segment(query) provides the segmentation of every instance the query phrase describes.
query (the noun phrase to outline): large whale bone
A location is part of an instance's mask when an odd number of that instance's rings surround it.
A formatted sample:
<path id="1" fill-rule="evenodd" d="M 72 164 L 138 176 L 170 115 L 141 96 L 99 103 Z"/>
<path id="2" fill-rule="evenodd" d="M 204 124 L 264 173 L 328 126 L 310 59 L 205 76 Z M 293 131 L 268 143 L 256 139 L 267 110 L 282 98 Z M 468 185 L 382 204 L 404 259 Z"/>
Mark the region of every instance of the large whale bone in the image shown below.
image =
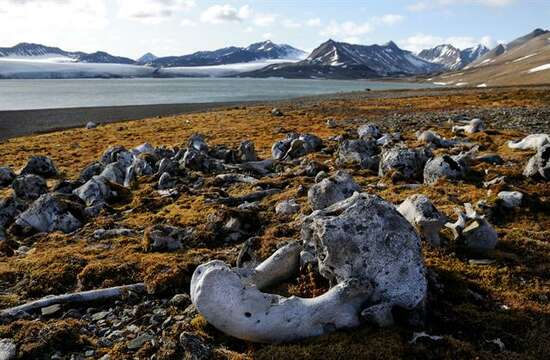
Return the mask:
<path id="1" fill-rule="evenodd" d="M 507 141 L 507 145 L 510 149 L 529 150 L 537 150 L 543 146 L 550 143 L 550 136 L 547 134 L 531 134 L 520 140 L 516 141 Z"/>
<path id="2" fill-rule="evenodd" d="M 240 339 L 254 342 L 271 343 L 290 341 L 315 336 L 319 336 L 337 329 L 354 327 L 360 324 L 359 313 L 365 298 L 369 296 L 368 292 L 369 286 L 354 279 L 343 281 L 321 296 L 309 299 L 292 296 L 289 298 L 260 291 L 286 279 L 298 270 L 301 246 L 297 243 L 292 243 L 280 249 L 254 269 L 246 269 L 232 268 L 221 261 L 213 261 L 199 266 L 194 272 L 191 283 L 191 299 L 201 314 L 214 326 L 225 333 Z"/>

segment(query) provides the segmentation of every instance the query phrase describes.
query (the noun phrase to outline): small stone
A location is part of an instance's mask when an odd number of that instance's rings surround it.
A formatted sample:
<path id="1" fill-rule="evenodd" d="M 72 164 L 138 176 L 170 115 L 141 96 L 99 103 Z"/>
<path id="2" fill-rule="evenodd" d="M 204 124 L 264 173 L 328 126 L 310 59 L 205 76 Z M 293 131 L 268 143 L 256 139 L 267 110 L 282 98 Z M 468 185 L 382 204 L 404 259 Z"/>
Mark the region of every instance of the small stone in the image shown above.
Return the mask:
<path id="1" fill-rule="evenodd" d="M 90 121 L 86 124 L 85 128 L 88 129 L 93 129 L 97 127 L 97 124 L 91 121 Z"/>
<path id="2" fill-rule="evenodd" d="M 191 303 L 190 296 L 187 294 L 176 294 L 170 299 L 169 304 L 173 306 L 184 308 L 190 305 Z"/>
<path id="3" fill-rule="evenodd" d="M 206 360 L 211 359 L 213 355 L 211 347 L 204 343 L 204 341 L 199 337 L 189 332 L 182 332 L 179 340 L 180 344 L 185 352 L 185 359 L 192 360 Z"/>
<path id="4" fill-rule="evenodd" d="M 291 200 L 286 200 L 278 203 L 275 208 L 275 211 L 277 215 L 285 216 L 289 216 L 294 214 L 297 213 L 300 209 L 300 205 L 296 203 L 296 199 L 289 199 Z"/>
<path id="5" fill-rule="evenodd" d="M 155 337 L 151 334 L 147 333 L 140 335 L 134 339 L 128 342 L 127 347 L 130 350 L 135 350 L 139 349 L 146 343 L 153 340 L 154 338 Z"/>
<path id="6" fill-rule="evenodd" d="M 281 110 L 277 108 L 273 108 L 271 111 L 271 115 L 273 116 L 280 117 L 284 115 L 282 111 Z"/>
<path id="7" fill-rule="evenodd" d="M 55 304 L 53 305 L 41 308 L 41 314 L 44 316 L 49 316 L 53 315 L 59 311 L 60 311 L 62 307 L 61 306 L 60 304 Z"/>
<path id="8" fill-rule="evenodd" d="M 32 174 L 42 176 L 47 178 L 50 177 L 54 177 L 58 175 L 58 171 L 55 166 L 53 162 L 50 158 L 43 156 L 32 156 L 28 161 L 25 167 L 21 170 L 20 174 L 23 175 Z"/>

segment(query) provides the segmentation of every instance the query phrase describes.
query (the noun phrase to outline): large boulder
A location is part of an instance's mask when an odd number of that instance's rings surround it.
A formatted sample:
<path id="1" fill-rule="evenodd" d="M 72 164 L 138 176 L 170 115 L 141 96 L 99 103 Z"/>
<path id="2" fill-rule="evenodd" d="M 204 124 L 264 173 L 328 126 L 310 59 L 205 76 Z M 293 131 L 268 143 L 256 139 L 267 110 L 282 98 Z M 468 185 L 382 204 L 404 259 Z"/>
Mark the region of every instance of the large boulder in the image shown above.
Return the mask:
<path id="1" fill-rule="evenodd" d="M 48 188 L 45 180 L 40 176 L 32 174 L 28 174 L 17 177 L 12 183 L 12 187 L 17 197 L 26 200 L 35 200 L 43 194 L 48 193 Z"/>
<path id="2" fill-rule="evenodd" d="M 110 202 L 113 198 L 119 195 L 116 190 L 111 189 L 115 185 L 105 178 L 101 176 L 95 176 L 83 185 L 73 191 L 73 194 L 79 197 L 88 206 L 93 206 L 103 204 Z"/>
<path id="3" fill-rule="evenodd" d="M 93 176 L 100 175 L 105 168 L 105 164 L 101 162 L 94 162 L 92 163 L 87 165 L 80 173 L 79 178 L 82 182 L 86 182 L 92 178 Z"/>
<path id="4" fill-rule="evenodd" d="M 331 281 L 340 283 L 350 279 L 358 280 L 360 284 L 367 284 L 372 287 L 371 293 L 364 303 L 366 307 L 362 314 L 370 319 L 387 324 L 385 320 L 391 319 L 391 310 L 395 306 L 410 310 L 423 306 L 427 291 L 426 270 L 423 261 L 420 239 L 414 228 L 395 208 L 392 204 L 374 195 L 356 193 L 351 197 L 322 210 L 316 211 L 304 219 L 302 227 L 302 235 L 305 253 L 315 253 L 320 274 Z"/>
<path id="5" fill-rule="evenodd" d="M 61 231 L 65 233 L 69 233 L 78 229 L 82 226 L 83 208 L 81 204 L 68 196 L 57 194 L 44 194 L 39 198 L 24 212 L 18 216 L 15 222 L 15 226 L 25 232 L 31 231 L 40 232 L 46 232 Z"/>
<path id="6" fill-rule="evenodd" d="M 344 140 L 339 144 L 337 164 L 341 166 L 346 165 L 360 166 L 359 167 L 367 169 L 377 169 L 379 164 L 378 148 L 376 142 L 373 140 Z"/>
<path id="7" fill-rule="evenodd" d="M 425 148 L 413 149 L 399 146 L 383 150 L 382 153 L 379 166 L 379 176 L 384 176 L 389 174 L 398 179 L 410 180 L 415 179 L 421 179 L 423 170 L 426 163 L 431 156 L 432 155 L 430 150 Z"/>
<path id="8" fill-rule="evenodd" d="M 530 158 L 523 172 L 524 176 L 532 178 L 541 178 L 545 180 L 550 180 L 550 144 L 546 144 L 539 148 L 537 152 L 534 156 Z"/>
<path id="9" fill-rule="evenodd" d="M 13 181 L 16 177 L 16 175 L 12 170 L 12 169 L 6 166 L 2 166 L 1 168 L 0 166 L 0 187 L 9 186 Z"/>
<path id="10" fill-rule="evenodd" d="M 423 171 L 424 183 L 428 184 L 432 184 L 440 179 L 457 180 L 462 180 L 469 170 L 469 164 L 464 157 L 459 155 L 455 156 L 444 155 L 431 158 L 426 164 Z"/>
<path id="11" fill-rule="evenodd" d="M 343 200 L 353 195 L 353 193 L 361 190 L 361 188 L 346 171 L 338 171 L 336 174 L 317 183 L 310 188 L 308 192 L 308 199 L 310 206 L 313 210 L 323 209 L 335 203 Z"/>
<path id="12" fill-rule="evenodd" d="M 22 175 L 32 174 L 37 175 L 48 178 L 58 176 L 58 171 L 53 162 L 50 158 L 43 156 L 34 156 L 29 159 L 27 163 L 20 173 Z"/>

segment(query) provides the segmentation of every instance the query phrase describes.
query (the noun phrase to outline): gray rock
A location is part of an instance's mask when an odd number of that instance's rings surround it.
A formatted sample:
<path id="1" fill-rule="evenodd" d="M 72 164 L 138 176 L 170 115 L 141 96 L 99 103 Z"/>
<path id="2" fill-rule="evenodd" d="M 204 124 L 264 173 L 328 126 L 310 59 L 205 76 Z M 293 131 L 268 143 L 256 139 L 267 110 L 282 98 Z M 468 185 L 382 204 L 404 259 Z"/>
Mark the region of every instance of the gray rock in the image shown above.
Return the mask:
<path id="1" fill-rule="evenodd" d="M 95 129 L 97 126 L 97 124 L 91 121 L 90 121 L 86 124 L 85 128 L 88 129 Z"/>
<path id="2" fill-rule="evenodd" d="M 23 175 L 32 174 L 41 176 L 46 178 L 50 177 L 54 177 L 58 176 L 58 171 L 55 166 L 53 162 L 50 158 L 43 156 L 32 156 L 29 160 L 24 168 L 21 170 L 20 174 Z"/>
<path id="3" fill-rule="evenodd" d="M 183 309 L 190 305 L 191 304 L 191 300 L 189 295 L 187 294 L 176 294 L 170 299 L 169 304 Z"/>
<path id="4" fill-rule="evenodd" d="M 310 153 L 318 151 L 322 148 L 323 144 L 321 139 L 314 135 L 310 134 L 301 134 L 291 133 L 284 139 L 273 144 L 272 149 L 272 157 L 277 160 L 289 160 L 296 159 Z"/>
<path id="5" fill-rule="evenodd" d="M 418 231 L 421 236 L 433 246 L 440 246 L 440 240 L 439 233 L 441 229 L 445 224 L 447 220 L 446 216 L 439 212 L 432 203 L 425 195 L 416 194 L 407 198 L 397 209 Z"/>
<path id="6" fill-rule="evenodd" d="M 177 180 L 171 177 L 169 173 L 165 172 L 166 173 L 163 173 L 159 179 L 157 187 L 160 190 L 164 190 L 169 189 L 175 187 Z"/>
<path id="7" fill-rule="evenodd" d="M 353 195 L 353 193 L 361 190 L 360 186 L 354 182 L 353 178 L 346 172 L 342 171 L 338 171 L 335 175 L 325 179 L 311 187 L 308 192 L 308 202 L 313 210 L 323 209 L 335 203 L 343 200 Z"/>
<path id="8" fill-rule="evenodd" d="M 44 194 L 39 198 L 24 212 L 17 217 L 15 223 L 19 227 L 25 229 L 33 229 L 38 232 L 46 232 L 61 231 L 65 233 L 73 232 L 81 227 L 82 223 L 79 219 L 82 215 L 83 210 L 81 205 L 72 201 L 69 197 L 59 194 Z"/>
<path id="9" fill-rule="evenodd" d="M 395 148 L 386 149 L 382 151 L 379 167 L 379 176 L 384 176 L 390 172 L 399 179 L 421 179 L 423 170 L 426 163 L 432 154 L 429 150 L 424 148 L 416 149 L 411 149 L 404 147 L 393 147 Z"/>
<path id="10" fill-rule="evenodd" d="M 206 143 L 204 136 L 200 134 L 194 134 L 189 138 L 188 143 L 187 142 L 188 147 L 200 152 L 208 153 L 208 146 Z"/>
<path id="11" fill-rule="evenodd" d="M 315 177 L 315 183 L 319 183 L 324 180 L 324 179 L 329 178 L 329 174 L 325 171 L 320 171 Z"/>
<path id="12" fill-rule="evenodd" d="M 12 339 L 4 338 L 5 339 L 0 339 L 0 360 L 11 360 L 16 358 L 16 345 Z"/>
<path id="13" fill-rule="evenodd" d="M 314 177 L 320 172 L 323 171 L 327 171 L 330 169 L 324 164 L 320 163 L 316 161 L 306 161 L 301 164 L 304 166 L 304 171 L 307 176 Z"/>
<path id="14" fill-rule="evenodd" d="M 505 207 L 510 208 L 516 208 L 521 206 L 524 197 L 522 193 L 517 191 L 502 191 L 498 193 L 497 197 L 502 201 L 502 205 Z"/>
<path id="15" fill-rule="evenodd" d="M 391 323 L 391 309 L 395 306 L 411 310 L 423 307 L 427 291 L 426 271 L 423 261 L 420 239 L 412 225 L 398 212 L 392 204 L 376 196 L 356 193 L 351 197 L 322 210 L 314 212 L 304 220 L 302 227 L 302 236 L 305 251 L 316 254 L 320 274 L 331 281 L 340 283 L 347 280 L 354 279 L 365 288 L 364 304 L 369 304 L 363 312 L 365 316 L 378 321 L 379 325 L 385 326 Z"/>
<path id="16" fill-rule="evenodd" d="M 105 166 L 103 163 L 99 162 L 95 162 L 86 166 L 80 173 L 79 179 L 84 182 L 86 182 L 90 180 L 93 176 L 100 175 L 103 170 L 104 170 Z"/>
<path id="17" fill-rule="evenodd" d="M 0 225 L 0 241 L 3 241 L 7 239 L 5 231 L 2 225 Z"/>
<path id="18" fill-rule="evenodd" d="M 121 168 L 127 168 L 133 162 L 133 157 L 132 153 L 122 146 L 115 146 L 107 149 L 103 154 L 100 160 L 105 165 L 116 162 L 120 163 Z"/>
<path id="19" fill-rule="evenodd" d="M 300 211 L 300 206 L 296 201 L 295 199 L 288 199 L 290 200 L 285 200 L 278 203 L 275 208 L 275 211 L 277 215 L 285 216 L 289 216 L 295 214 Z"/>
<path id="20" fill-rule="evenodd" d="M 146 343 L 151 341 L 155 339 L 155 338 L 154 334 L 150 333 L 146 333 L 138 336 L 134 339 L 128 342 L 127 345 L 128 350 L 137 350 L 144 346 L 145 344 Z"/>
<path id="21" fill-rule="evenodd" d="M 451 156 L 446 155 L 442 156 L 438 156 L 429 160 L 426 164 L 423 173 L 424 179 L 424 183 L 428 184 L 432 184 L 440 179 L 457 180 L 462 180 L 469 170 L 468 163 L 460 156 Z"/>
<path id="22" fill-rule="evenodd" d="M 74 190 L 73 194 L 77 196 L 89 206 L 93 206 L 108 203 L 113 197 L 118 196 L 116 192 L 111 190 L 111 185 L 109 181 L 105 178 L 101 176 L 94 176 L 93 178 L 80 187 Z"/>
<path id="23" fill-rule="evenodd" d="M 534 156 L 530 158 L 523 172 L 524 176 L 534 178 L 541 178 L 545 180 L 550 180 L 550 144 L 546 144 L 539 148 L 537 152 Z"/>
<path id="24" fill-rule="evenodd" d="M 11 224 L 16 217 L 22 212 L 26 210 L 28 206 L 26 205 L 25 201 L 21 200 L 16 196 L 9 196 L 0 200 L 0 226 L 6 227 Z"/>
<path id="25" fill-rule="evenodd" d="M 43 194 L 48 192 L 46 181 L 41 177 L 37 175 L 32 174 L 28 174 L 17 177 L 13 182 L 12 187 L 17 197 L 26 200 L 34 200 Z"/>
<path id="26" fill-rule="evenodd" d="M 151 251 L 175 251 L 183 248 L 184 244 L 189 243 L 193 237 L 194 231 L 190 228 L 180 228 L 167 225 L 156 225 L 146 230 L 145 234 L 146 244 L 146 250 Z"/>
<path id="27" fill-rule="evenodd" d="M 120 185 L 124 185 L 125 175 L 126 169 L 122 163 L 117 162 L 113 162 L 105 166 L 104 170 L 101 172 L 100 176 L 104 178 L 113 183 L 119 184 Z"/>
<path id="28" fill-rule="evenodd" d="M 151 145 L 148 143 L 144 143 L 132 149 L 131 152 L 135 156 L 140 155 L 138 154 L 143 154 L 148 153 L 146 154 L 151 154 L 155 155 L 155 153 L 156 149 Z"/>
<path id="29" fill-rule="evenodd" d="M 180 162 L 181 165 L 187 169 L 208 173 L 216 171 L 219 171 L 223 169 L 223 165 L 220 161 L 213 158 L 209 156 L 204 152 L 197 150 L 193 147 L 189 147 L 185 153 L 182 160 Z"/>
<path id="30" fill-rule="evenodd" d="M 0 166 L 0 187 L 9 186 L 13 181 L 16 177 L 16 175 L 10 168 L 6 166 L 2 166 L 1 168 Z"/>
<path id="31" fill-rule="evenodd" d="M 367 123 L 369 124 L 362 125 L 358 128 L 357 132 L 360 138 L 364 139 L 365 140 L 376 139 L 381 138 L 382 134 L 378 126 L 372 123 Z"/>
<path id="32" fill-rule="evenodd" d="M 271 111 L 271 115 L 274 116 L 275 116 L 279 117 L 284 116 L 283 112 L 277 108 L 273 108 Z"/>
<path id="33" fill-rule="evenodd" d="M 170 175 L 174 176 L 178 175 L 181 171 L 180 171 L 178 162 L 175 161 L 171 159 L 165 158 L 163 158 L 158 164 L 158 168 L 157 173 L 160 174 L 168 173 Z"/>
<path id="34" fill-rule="evenodd" d="M 128 236 L 135 235 L 135 231 L 131 229 L 123 228 L 116 228 L 114 229 L 99 229 L 95 231 L 94 231 L 93 235 L 94 239 L 99 240 L 101 240 L 107 238 L 119 236 Z"/>
<path id="35" fill-rule="evenodd" d="M 208 360 L 213 358 L 212 348 L 204 342 L 201 338 L 194 334 L 189 332 L 182 332 L 180 335 L 179 342 L 185 353 L 185 360 Z"/>
<path id="36" fill-rule="evenodd" d="M 154 174 L 154 170 L 152 166 L 148 162 L 141 158 L 135 157 L 131 165 L 127 168 L 125 173 L 124 182 L 123 182 L 125 187 L 130 187 L 134 185 L 137 181 L 139 177 L 144 176 L 150 176 Z"/>
<path id="37" fill-rule="evenodd" d="M 240 162 L 244 162 L 257 161 L 258 159 L 255 149 L 254 143 L 250 141 L 244 141 L 242 142 L 241 142 L 237 151 L 237 160 Z"/>
<path id="38" fill-rule="evenodd" d="M 373 140 L 344 140 L 339 144 L 337 164 L 341 166 L 347 165 L 358 166 L 367 169 L 373 169 L 378 168 L 379 164 L 378 149 L 376 142 Z"/>

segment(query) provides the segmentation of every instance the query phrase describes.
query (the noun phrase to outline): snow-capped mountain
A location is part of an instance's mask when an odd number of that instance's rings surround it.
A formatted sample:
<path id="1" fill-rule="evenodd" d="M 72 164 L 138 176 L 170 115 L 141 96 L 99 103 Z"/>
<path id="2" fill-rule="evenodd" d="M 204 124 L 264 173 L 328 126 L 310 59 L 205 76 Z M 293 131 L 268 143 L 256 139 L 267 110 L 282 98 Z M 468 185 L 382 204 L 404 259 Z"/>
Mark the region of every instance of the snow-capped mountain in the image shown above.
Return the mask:
<path id="1" fill-rule="evenodd" d="M 145 54 L 137 60 L 137 63 L 142 65 L 146 65 L 151 63 L 158 58 L 158 57 L 153 54 L 149 52 Z"/>
<path id="2" fill-rule="evenodd" d="M 449 44 L 443 44 L 430 49 L 422 50 L 418 55 L 418 57 L 433 63 L 439 64 L 450 70 L 457 70 L 461 69 L 479 58 L 489 51 L 485 46 L 481 45 L 466 49 L 461 50 Z"/>
<path id="3" fill-rule="evenodd" d="M 56 56 L 58 57 L 77 58 L 85 53 L 79 52 L 68 52 L 56 47 L 50 47 L 39 44 L 27 43 L 20 43 L 12 47 L 6 48 L 0 48 L 0 57 L 16 57 L 20 58 L 25 57 L 51 57 Z"/>
<path id="4" fill-rule="evenodd" d="M 401 49 L 393 42 L 382 45 L 356 45 L 330 40 L 317 47 L 305 60 L 292 64 L 283 64 L 273 65 L 261 70 L 245 74 L 247 76 L 267 77 L 271 76 L 313 78 L 358 78 L 392 76 L 425 74 L 443 69 L 441 65 L 431 63 L 414 55 L 408 51 Z"/>
<path id="5" fill-rule="evenodd" d="M 175 56 L 158 58 L 152 62 L 152 65 L 158 67 L 176 67 L 205 66 L 222 65 L 251 62 L 255 61 L 271 59 L 296 59 L 306 54 L 302 51 L 285 44 L 276 44 L 270 41 L 264 42 L 256 43 L 244 48 L 242 47 L 229 47 L 211 51 L 202 51 L 187 55 L 177 57 Z"/>
<path id="6" fill-rule="evenodd" d="M 79 57 L 78 62 L 89 63 L 115 64 L 127 64 L 129 65 L 136 64 L 136 61 L 125 57 L 120 57 L 111 55 L 105 52 L 100 51 L 90 54 L 86 54 Z"/>

